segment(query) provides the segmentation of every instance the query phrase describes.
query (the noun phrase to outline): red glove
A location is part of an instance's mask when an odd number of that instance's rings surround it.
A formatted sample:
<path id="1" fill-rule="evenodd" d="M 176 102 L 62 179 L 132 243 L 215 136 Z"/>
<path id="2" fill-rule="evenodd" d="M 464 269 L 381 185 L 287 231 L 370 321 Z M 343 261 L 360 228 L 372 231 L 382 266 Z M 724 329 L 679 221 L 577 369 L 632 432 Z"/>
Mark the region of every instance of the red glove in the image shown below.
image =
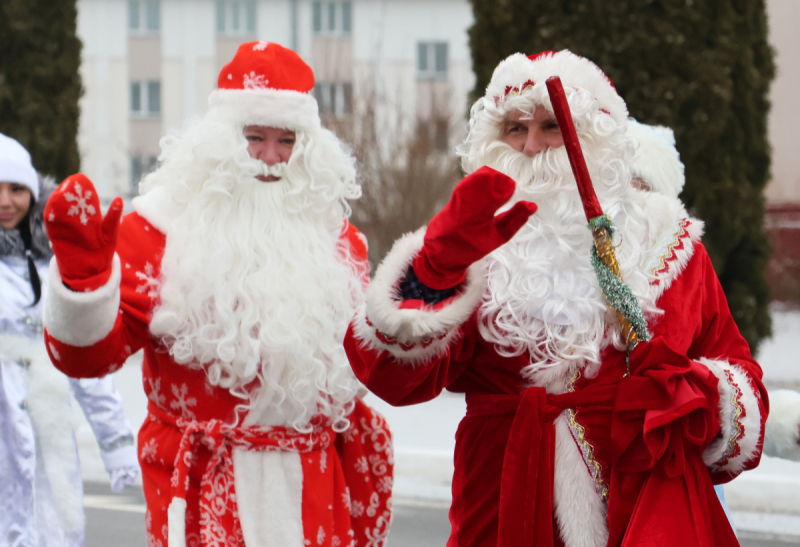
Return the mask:
<path id="1" fill-rule="evenodd" d="M 44 212 L 45 224 L 63 281 L 70 289 L 80 292 L 92 291 L 107 283 L 112 271 L 112 262 L 116 247 L 118 233 L 123 206 L 122 199 L 118 197 L 113 200 L 104 220 L 103 218 L 97 193 L 91 181 L 82 174 L 76 174 L 65 179 L 49 199 Z"/>
<path id="2" fill-rule="evenodd" d="M 534 202 L 519 201 L 510 210 L 495 216 L 496 211 L 512 197 L 516 184 L 511 178 L 489 167 L 482 167 L 459 182 L 447 204 L 428 224 L 423 247 L 413 261 L 414 271 L 422 283 L 433 289 L 442 290 L 454 287 L 465 280 L 467 268 L 510 240 L 538 208 Z"/>

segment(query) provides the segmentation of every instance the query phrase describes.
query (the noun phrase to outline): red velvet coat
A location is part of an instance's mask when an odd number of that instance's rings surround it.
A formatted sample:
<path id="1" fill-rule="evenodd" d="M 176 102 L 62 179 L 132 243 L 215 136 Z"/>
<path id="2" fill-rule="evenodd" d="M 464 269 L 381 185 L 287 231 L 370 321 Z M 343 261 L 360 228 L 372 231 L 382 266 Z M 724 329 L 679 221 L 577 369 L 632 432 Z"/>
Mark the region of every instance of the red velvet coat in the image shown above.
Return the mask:
<path id="1" fill-rule="evenodd" d="M 503 357 L 478 332 L 475 310 L 484 290 L 478 265 L 473 267 L 458 297 L 432 309 L 417 301 L 397 302 L 392 295 L 422 242 L 421 232 L 400 240 L 378 271 L 363 311 L 352 324 L 345 343 L 353 369 L 370 390 L 393 405 L 408 405 L 430 400 L 445 389 L 466 394 L 467 414 L 457 430 L 449 547 L 653 545 L 663 546 L 738 545 L 711 485 L 728 481 L 759 462 L 768 403 L 759 368 L 734 322 L 708 256 L 699 239 L 702 228 L 698 222 L 680 218 L 663 237 L 664 245 L 650 272 L 654 296 L 664 315 L 649 321 L 653 341 L 635 348 L 626 378 L 625 354 L 610 347 L 603 351 L 601 369 L 594 379 L 575 372 L 562 392 L 549 393 L 542 387 L 527 387 L 519 372 L 528 364 L 528 356 Z"/>
<path id="2" fill-rule="evenodd" d="M 355 539 L 358 545 L 382 545 L 389 526 L 392 479 L 391 439 L 384 420 L 358 400 L 350 418 L 352 426 L 341 435 L 322 424 L 306 435 L 289 428 L 224 427 L 235 420 L 234 408 L 242 402 L 226 389 L 210 385 L 204 371 L 177 364 L 160 342 L 149 334 L 149 320 L 158 295 L 158 275 L 165 242 L 164 231 L 156 228 L 165 217 L 145 199 L 136 204 L 153 223 L 137 213 L 128 214 L 122 222 L 112 276 L 108 283 L 92 293 L 73 293 L 63 286 L 54 260 L 44 333 L 50 356 L 56 367 L 72 377 L 102 376 L 118 369 L 133 352 L 144 349 L 143 381 L 148 400 L 148 415 L 137 437 L 147 508 L 148 545 L 167 545 L 167 537 L 189 545 L 242 545 L 243 538 L 260 538 L 247 543 L 262 544 L 265 537 L 284 545 L 347 545 Z M 342 235 L 355 260 L 366 262 L 366 248 L 361 234 L 350 224 Z"/>

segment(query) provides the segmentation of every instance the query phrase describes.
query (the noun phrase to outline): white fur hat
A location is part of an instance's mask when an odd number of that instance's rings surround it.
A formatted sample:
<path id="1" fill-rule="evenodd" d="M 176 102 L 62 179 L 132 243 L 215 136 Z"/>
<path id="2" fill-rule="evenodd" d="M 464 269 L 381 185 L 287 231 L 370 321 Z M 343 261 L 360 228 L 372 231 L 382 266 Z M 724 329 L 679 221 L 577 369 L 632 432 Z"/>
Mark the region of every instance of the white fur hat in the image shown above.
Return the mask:
<path id="1" fill-rule="evenodd" d="M 675 145 L 675 138 L 672 129 L 662 126 L 653 126 L 639 123 L 633 119 L 628 119 L 627 133 L 638 145 L 636 155 L 630 167 L 633 176 L 640 179 L 653 191 L 674 197 L 678 197 L 685 183 L 685 170 Z"/>
<path id="2" fill-rule="evenodd" d="M 568 50 L 557 52 L 547 51 L 535 55 L 527 56 L 521 53 L 512 54 L 500 63 L 494 71 L 490 83 L 487 87 L 485 98 L 497 104 L 510 94 L 520 94 L 552 76 L 559 76 L 564 86 L 585 89 L 597 100 L 599 109 L 608 113 L 619 125 L 624 125 L 628 115 L 627 108 L 624 101 L 617 93 L 611 81 L 592 61 L 574 54 Z"/>
<path id="3" fill-rule="evenodd" d="M 16 140 L 1 133 L 0 134 L 0 182 L 11 182 L 23 185 L 30 190 L 35 200 L 38 200 L 39 192 L 39 184 L 37 174 L 32 164 L 30 153 Z"/>

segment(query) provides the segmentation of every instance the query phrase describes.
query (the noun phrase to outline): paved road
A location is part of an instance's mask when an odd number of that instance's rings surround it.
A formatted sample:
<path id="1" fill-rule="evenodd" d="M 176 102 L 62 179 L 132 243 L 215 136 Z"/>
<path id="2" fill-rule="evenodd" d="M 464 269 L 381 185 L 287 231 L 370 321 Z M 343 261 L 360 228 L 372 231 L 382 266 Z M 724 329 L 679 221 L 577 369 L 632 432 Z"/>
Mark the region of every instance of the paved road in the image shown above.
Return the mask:
<path id="1" fill-rule="evenodd" d="M 140 489 L 128 490 L 123 496 L 114 496 L 106 485 L 87 483 L 85 487 L 85 498 L 87 525 L 86 547 L 145 547 L 146 543 L 144 521 L 145 513 L 143 496 Z M 450 529 L 446 507 L 441 505 L 425 506 L 405 504 L 400 500 L 395 503 L 395 513 L 389 540 L 389 547 L 445 547 Z M 742 547 L 787 547 L 788 543 L 746 537 L 741 543 Z"/>

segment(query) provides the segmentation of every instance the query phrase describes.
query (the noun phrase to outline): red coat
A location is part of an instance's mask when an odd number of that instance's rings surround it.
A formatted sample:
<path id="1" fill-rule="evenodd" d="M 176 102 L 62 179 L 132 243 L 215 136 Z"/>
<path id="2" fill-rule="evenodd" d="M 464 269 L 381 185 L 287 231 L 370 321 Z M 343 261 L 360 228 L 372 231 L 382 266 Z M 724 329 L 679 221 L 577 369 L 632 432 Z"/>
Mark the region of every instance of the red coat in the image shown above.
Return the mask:
<path id="1" fill-rule="evenodd" d="M 479 334 L 476 309 L 484 290 L 479 267 L 474 265 L 459 297 L 431 309 L 416 301 L 392 302 L 392 294 L 422 242 L 422 232 L 402 239 L 379 269 L 370 289 L 366 307 L 352 325 L 345 342 L 354 372 L 369 389 L 393 405 L 408 405 L 430 400 L 445 389 L 466 394 L 467 414 L 457 430 L 449 547 L 505 546 L 738 545 L 712 487 L 758 465 L 768 404 L 759 369 L 734 322 L 707 253 L 699 241 L 701 226 L 695 221 L 679 218 L 669 233 L 662 234 L 664 246 L 651 271 L 651 283 L 663 316 L 649 322 L 654 341 L 638 346 L 631 359 L 631 376 L 626 378 L 625 354 L 610 347 L 603 351 L 601 369 L 594 379 L 577 372 L 569 381 L 565 393 L 547 393 L 544 388 L 527 387 L 520 373 L 529 363 L 528 356 L 503 357 Z"/>
<path id="2" fill-rule="evenodd" d="M 192 545 L 241 545 L 243 532 L 248 544 L 259 545 L 267 541 L 300 547 L 309 541 L 316 545 L 382 545 L 389 527 L 392 480 L 391 437 L 383 419 L 359 401 L 350 417 L 351 428 L 339 435 L 322 424 L 306 435 L 289 428 L 226 428 L 223 424 L 233 422 L 235 405 L 242 403 L 226 389 L 209 385 L 204 370 L 177 364 L 160 342 L 149 334 L 149 320 L 157 297 L 160 262 L 165 244 L 165 234 L 136 212 L 123 217 L 113 273 L 107 285 L 91 293 L 73 293 L 63 287 L 54 261 L 45 337 L 52 361 L 60 370 L 73 377 L 103 376 L 118 369 L 132 353 L 144 349 L 143 381 L 148 400 L 148 415 L 137 437 L 147 506 L 148 545 L 167 545 L 167 535 Z M 349 242 L 354 259 L 366 262 L 366 249 L 361 234 L 349 224 L 341 236 Z"/>

